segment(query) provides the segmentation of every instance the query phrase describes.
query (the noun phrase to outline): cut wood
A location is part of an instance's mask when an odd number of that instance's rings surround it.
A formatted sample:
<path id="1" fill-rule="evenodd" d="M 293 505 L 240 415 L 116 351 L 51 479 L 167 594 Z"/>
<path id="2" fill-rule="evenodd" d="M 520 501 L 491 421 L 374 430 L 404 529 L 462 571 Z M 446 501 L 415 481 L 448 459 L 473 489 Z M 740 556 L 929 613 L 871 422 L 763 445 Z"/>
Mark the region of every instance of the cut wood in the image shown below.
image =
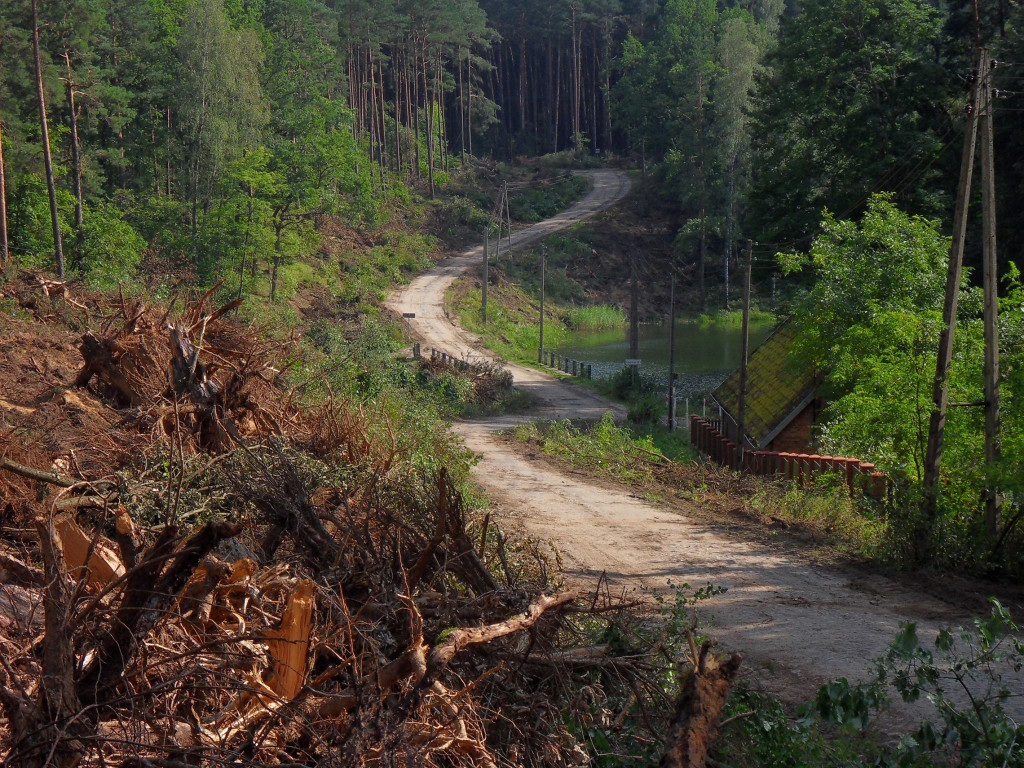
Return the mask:
<path id="1" fill-rule="evenodd" d="M 314 595 L 314 583 L 306 578 L 290 594 L 278 629 L 267 631 L 269 649 L 274 662 L 273 677 L 269 686 L 277 695 L 287 701 L 292 700 L 302 688 L 305 678 L 307 654 L 313 619 Z"/>
<path id="2" fill-rule="evenodd" d="M 98 590 L 125 574 L 125 569 L 120 559 L 113 549 L 95 537 L 91 537 L 68 516 L 59 516 L 54 521 L 54 529 L 57 535 L 57 542 L 61 552 L 66 570 L 75 579 L 85 578 L 90 587 Z"/>

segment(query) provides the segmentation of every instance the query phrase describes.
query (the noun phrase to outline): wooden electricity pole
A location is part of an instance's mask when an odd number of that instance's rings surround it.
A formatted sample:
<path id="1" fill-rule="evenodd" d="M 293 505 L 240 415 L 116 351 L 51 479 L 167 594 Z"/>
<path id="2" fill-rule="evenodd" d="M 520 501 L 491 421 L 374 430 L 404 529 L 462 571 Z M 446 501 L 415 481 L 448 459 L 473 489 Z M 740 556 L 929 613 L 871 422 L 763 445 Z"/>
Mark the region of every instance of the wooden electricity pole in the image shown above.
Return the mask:
<path id="1" fill-rule="evenodd" d="M 743 303 L 741 339 L 741 355 L 739 374 L 739 400 L 736 443 L 737 447 L 737 459 L 741 464 L 745 447 L 744 442 L 746 410 L 749 337 L 749 320 L 752 268 L 752 240 L 747 240 Z"/>
<path id="2" fill-rule="evenodd" d="M 639 359 L 638 318 L 638 286 L 637 259 L 634 251 L 631 256 L 631 283 L 629 352 L 630 358 L 635 361 Z M 634 363 L 631 367 L 631 382 L 634 392 L 639 384 L 639 366 Z"/>
<path id="3" fill-rule="evenodd" d="M 988 54 L 986 49 L 979 49 L 975 56 L 975 72 L 971 79 L 968 111 L 948 266 L 943 308 L 943 326 L 940 336 L 933 387 L 932 404 L 923 478 L 924 494 L 925 529 L 920 533 L 928 535 L 937 515 L 940 471 L 944 431 L 948 402 L 948 378 L 952 357 L 967 220 L 976 146 L 982 80 L 987 80 L 988 68 Z"/>
<path id="4" fill-rule="evenodd" d="M 486 326 L 487 320 L 487 306 L 489 271 L 489 228 L 485 226 L 485 237 L 483 253 L 483 268 L 481 292 L 482 292 L 482 323 Z M 500 239 L 496 242 L 500 243 Z"/>
<path id="5" fill-rule="evenodd" d="M 33 27 L 32 34 L 38 105 L 45 173 L 47 180 L 56 263 L 59 278 L 63 280 L 65 276 L 65 266 L 55 188 L 55 184 L 49 140 L 39 40 L 39 29 L 37 0 L 32 0 L 31 6 Z"/>
<path id="6" fill-rule="evenodd" d="M 538 355 L 538 363 L 543 365 L 544 347 L 544 313 L 545 295 L 546 263 L 546 247 L 541 243 L 541 268 L 540 307 L 539 344 Z"/>
<path id="7" fill-rule="evenodd" d="M 667 426 L 670 431 L 675 429 L 676 396 L 675 387 L 675 319 L 674 288 L 675 276 L 673 268 L 670 275 L 669 329 L 669 358 L 668 381 L 668 397 Z"/>
<path id="8" fill-rule="evenodd" d="M 995 544 L 998 534 L 1000 503 L 998 490 L 995 486 L 994 470 L 1001 453 L 1000 397 L 999 388 L 998 278 L 994 170 L 993 125 L 994 99 L 992 76 L 995 62 L 986 62 L 979 71 L 981 95 L 980 124 L 983 225 L 984 363 L 985 441 L 986 484 L 984 492 L 985 508 L 985 529 L 991 545 Z"/>
<path id="9" fill-rule="evenodd" d="M 505 216 L 507 228 L 507 241 L 508 249 L 507 251 L 510 255 L 512 248 L 512 234 L 511 227 L 509 203 L 507 182 L 506 180 L 504 190 L 505 212 Z"/>

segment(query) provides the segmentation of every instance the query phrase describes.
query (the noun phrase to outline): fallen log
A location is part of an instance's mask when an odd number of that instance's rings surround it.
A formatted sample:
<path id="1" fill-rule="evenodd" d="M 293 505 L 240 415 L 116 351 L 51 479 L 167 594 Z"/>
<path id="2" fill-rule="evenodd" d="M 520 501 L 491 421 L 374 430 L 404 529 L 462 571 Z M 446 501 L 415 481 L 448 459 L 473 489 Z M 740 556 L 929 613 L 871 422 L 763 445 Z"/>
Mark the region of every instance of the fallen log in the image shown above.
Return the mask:
<path id="1" fill-rule="evenodd" d="M 39 586 L 45 584 L 45 577 L 43 571 L 27 564 L 16 557 L 0 553 L 0 569 L 10 574 L 17 581 L 23 584 Z"/>
<path id="2" fill-rule="evenodd" d="M 77 482 L 54 472 L 41 470 L 27 466 L 3 457 L 0 461 L 0 469 L 5 470 L 26 478 L 36 480 L 66 488 L 74 486 Z"/>

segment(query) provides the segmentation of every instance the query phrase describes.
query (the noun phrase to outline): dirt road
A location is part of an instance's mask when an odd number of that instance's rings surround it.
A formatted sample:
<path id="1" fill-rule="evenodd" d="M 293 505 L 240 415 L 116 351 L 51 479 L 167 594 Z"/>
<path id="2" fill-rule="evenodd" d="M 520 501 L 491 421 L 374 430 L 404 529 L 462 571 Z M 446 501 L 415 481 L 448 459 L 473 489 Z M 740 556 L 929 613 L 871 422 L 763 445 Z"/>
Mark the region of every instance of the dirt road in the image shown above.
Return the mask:
<path id="1" fill-rule="evenodd" d="M 881 577 L 870 577 L 810 565 L 757 544 L 735 538 L 687 516 L 685 507 L 668 510 L 646 503 L 628 491 L 557 471 L 543 461 L 526 458 L 494 434 L 518 421 L 569 417 L 594 418 L 617 407 L 586 390 L 522 366 L 509 365 L 518 386 L 537 397 L 538 407 L 527 415 L 459 423 L 454 428 L 481 458 L 472 475 L 503 513 L 516 519 L 530 535 L 553 542 L 562 553 L 568 577 L 590 585 L 604 571 L 612 584 L 630 589 L 664 587 L 668 579 L 697 587 L 709 582 L 729 590 L 704 605 L 712 621 L 711 633 L 723 646 L 743 652 L 747 673 L 763 687 L 791 701 L 806 700 L 823 682 L 836 677 L 863 678 L 871 660 L 882 654 L 903 621 L 917 621 L 923 637 L 933 635 L 941 626 L 964 620 L 947 604 Z M 409 324 L 426 345 L 459 355 L 486 356 L 478 340 L 444 315 L 443 300 L 447 287 L 464 272 L 479 265 L 480 247 L 451 259 L 415 280 L 389 302 L 396 311 L 417 314 Z M 629 190 L 628 178 L 618 171 L 588 171 L 594 183 L 591 193 L 562 215 L 515 234 L 512 245 L 519 247 L 614 204 Z"/>

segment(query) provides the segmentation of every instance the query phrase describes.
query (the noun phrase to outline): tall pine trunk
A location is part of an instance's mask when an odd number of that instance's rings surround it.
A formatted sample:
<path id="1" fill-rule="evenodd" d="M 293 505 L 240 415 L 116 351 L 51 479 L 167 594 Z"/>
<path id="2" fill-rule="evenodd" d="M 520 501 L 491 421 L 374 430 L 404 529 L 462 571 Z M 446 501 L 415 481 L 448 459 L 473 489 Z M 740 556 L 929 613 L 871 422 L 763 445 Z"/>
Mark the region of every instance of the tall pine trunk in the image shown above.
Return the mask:
<path id="1" fill-rule="evenodd" d="M 555 74 L 555 85 L 554 89 L 555 93 L 554 114 L 554 132 L 553 151 L 557 152 L 559 148 L 559 135 L 560 113 L 561 91 L 562 50 L 562 48 L 560 44 L 557 51 Z"/>
<path id="2" fill-rule="evenodd" d="M 520 55 L 518 64 L 519 86 L 518 90 L 519 100 L 519 129 L 521 134 L 525 134 L 527 121 L 527 100 L 526 96 L 528 88 L 528 84 L 526 75 L 527 71 L 527 53 L 525 37 L 520 37 L 519 53 Z"/>
<path id="3" fill-rule="evenodd" d="M 580 80 L 581 68 L 579 58 L 579 41 L 577 36 L 576 15 L 576 8 L 575 3 L 571 9 L 572 14 L 571 35 L 573 62 L 572 60 L 573 74 L 572 108 L 571 123 L 573 132 L 572 143 L 573 148 L 577 150 L 580 148 L 580 134 L 581 130 L 580 119 Z"/>
<path id="4" fill-rule="evenodd" d="M 69 114 L 69 119 L 72 161 L 72 176 L 73 192 L 76 200 L 75 215 L 75 226 L 78 249 L 80 251 L 81 245 L 84 211 L 82 180 L 82 171 L 79 139 L 77 127 L 77 109 L 74 94 L 74 82 L 69 53 L 65 50 L 65 57 L 67 68 L 66 95 Z M 76 257 L 80 259 L 83 254 L 79 252 Z"/>
<path id="5" fill-rule="evenodd" d="M 7 223 L 6 192 L 5 171 L 3 151 L 3 132 L 2 115 L 0 115 L 0 273 L 5 272 L 9 258 L 9 247 Z"/>
<path id="6" fill-rule="evenodd" d="M 460 128 L 460 154 L 463 165 L 465 164 L 466 154 L 466 102 L 464 86 L 463 69 L 461 60 L 456 62 L 458 74 L 459 102 Z"/>
<path id="7" fill-rule="evenodd" d="M 446 117 L 444 106 L 443 69 L 442 55 L 439 48 L 437 56 L 435 74 L 435 90 L 437 106 L 438 134 L 438 139 L 441 155 L 441 167 L 446 174 L 449 170 L 448 157 L 448 147 Z"/>
<path id="8" fill-rule="evenodd" d="M 409 48 L 407 43 L 405 52 L 403 54 L 403 82 L 405 94 L 406 110 L 405 128 L 407 151 L 406 149 L 407 158 L 410 168 L 409 178 L 411 179 L 416 177 L 418 170 L 414 167 L 413 158 L 409 155 L 417 152 L 413 146 L 413 140 L 412 136 L 413 132 L 414 108 L 410 83 L 410 73 L 408 52 Z M 418 154 L 416 156 L 418 160 Z"/>
<path id="9" fill-rule="evenodd" d="M 728 311 L 729 303 L 729 274 L 734 242 L 734 229 L 735 173 L 736 157 L 730 159 L 728 174 L 727 193 L 725 246 L 723 255 L 724 277 L 724 306 Z"/>
<path id="10" fill-rule="evenodd" d="M 418 62 L 414 51 L 412 65 L 412 71 L 414 86 L 413 113 L 415 138 L 415 178 L 420 179 L 420 80 L 418 70 Z"/>
<path id="11" fill-rule="evenodd" d="M 384 85 L 385 85 L 383 65 L 382 59 L 378 59 L 378 78 L 380 122 L 381 133 L 380 134 L 383 165 L 382 170 L 382 187 L 384 178 L 383 173 L 389 168 L 387 128 L 387 115 Z"/>
<path id="12" fill-rule="evenodd" d="M 467 60 L 467 81 L 466 85 L 467 91 L 467 128 L 466 126 L 468 151 L 469 157 L 473 156 L 472 108 L 472 100 L 473 96 L 472 83 L 472 58 L 471 53 Z"/>
<path id="13" fill-rule="evenodd" d="M 547 44 L 547 64 L 546 95 L 545 106 L 546 110 L 551 110 L 553 102 L 557 99 L 554 95 L 554 84 L 555 74 L 554 59 L 552 49 L 552 41 L 549 33 Z M 554 114 L 555 120 L 546 120 L 547 130 L 548 150 L 551 154 L 557 151 L 557 130 L 555 127 L 557 123 L 557 107 Z"/>
<path id="14" fill-rule="evenodd" d="M 435 198 L 434 171 L 434 138 L 433 97 L 430 90 L 427 73 L 427 60 L 425 52 L 422 61 L 422 71 L 427 115 L 426 119 L 427 139 L 428 161 L 428 181 L 431 200 Z"/>
<path id="15" fill-rule="evenodd" d="M 37 97 L 45 172 L 47 182 L 57 271 L 60 279 L 65 278 L 65 265 L 56 195 L 55 183 L 52 162 L 46 113 L 39 39 L 39 29 L 37 0 L 31 0 L 33 50 L 37 92 Z"/>
<path id="16" fill-rule="evenodd" d="M 392 68 L 392 77 L 394 96 L 394 123 L 395 145 L 395 170 L 400 178 L 402 172 L 401 122 L 401 110 L 400 112 L 401 98 L 400 69 L 396 58 Z"/>
<path id="17" fill-rule="evenodd" d="M 700 193 L 700 240 L 699 247 L 698 280 L 700 299 L 700 309 L 702 313 L 706 310 L 705 269 L 706 253 L 706 223 L 707 195 L 706 158 L 704 112 L 704 81 L 702 76 L 698 74 L 697 87 L 697 111 Z"/>

